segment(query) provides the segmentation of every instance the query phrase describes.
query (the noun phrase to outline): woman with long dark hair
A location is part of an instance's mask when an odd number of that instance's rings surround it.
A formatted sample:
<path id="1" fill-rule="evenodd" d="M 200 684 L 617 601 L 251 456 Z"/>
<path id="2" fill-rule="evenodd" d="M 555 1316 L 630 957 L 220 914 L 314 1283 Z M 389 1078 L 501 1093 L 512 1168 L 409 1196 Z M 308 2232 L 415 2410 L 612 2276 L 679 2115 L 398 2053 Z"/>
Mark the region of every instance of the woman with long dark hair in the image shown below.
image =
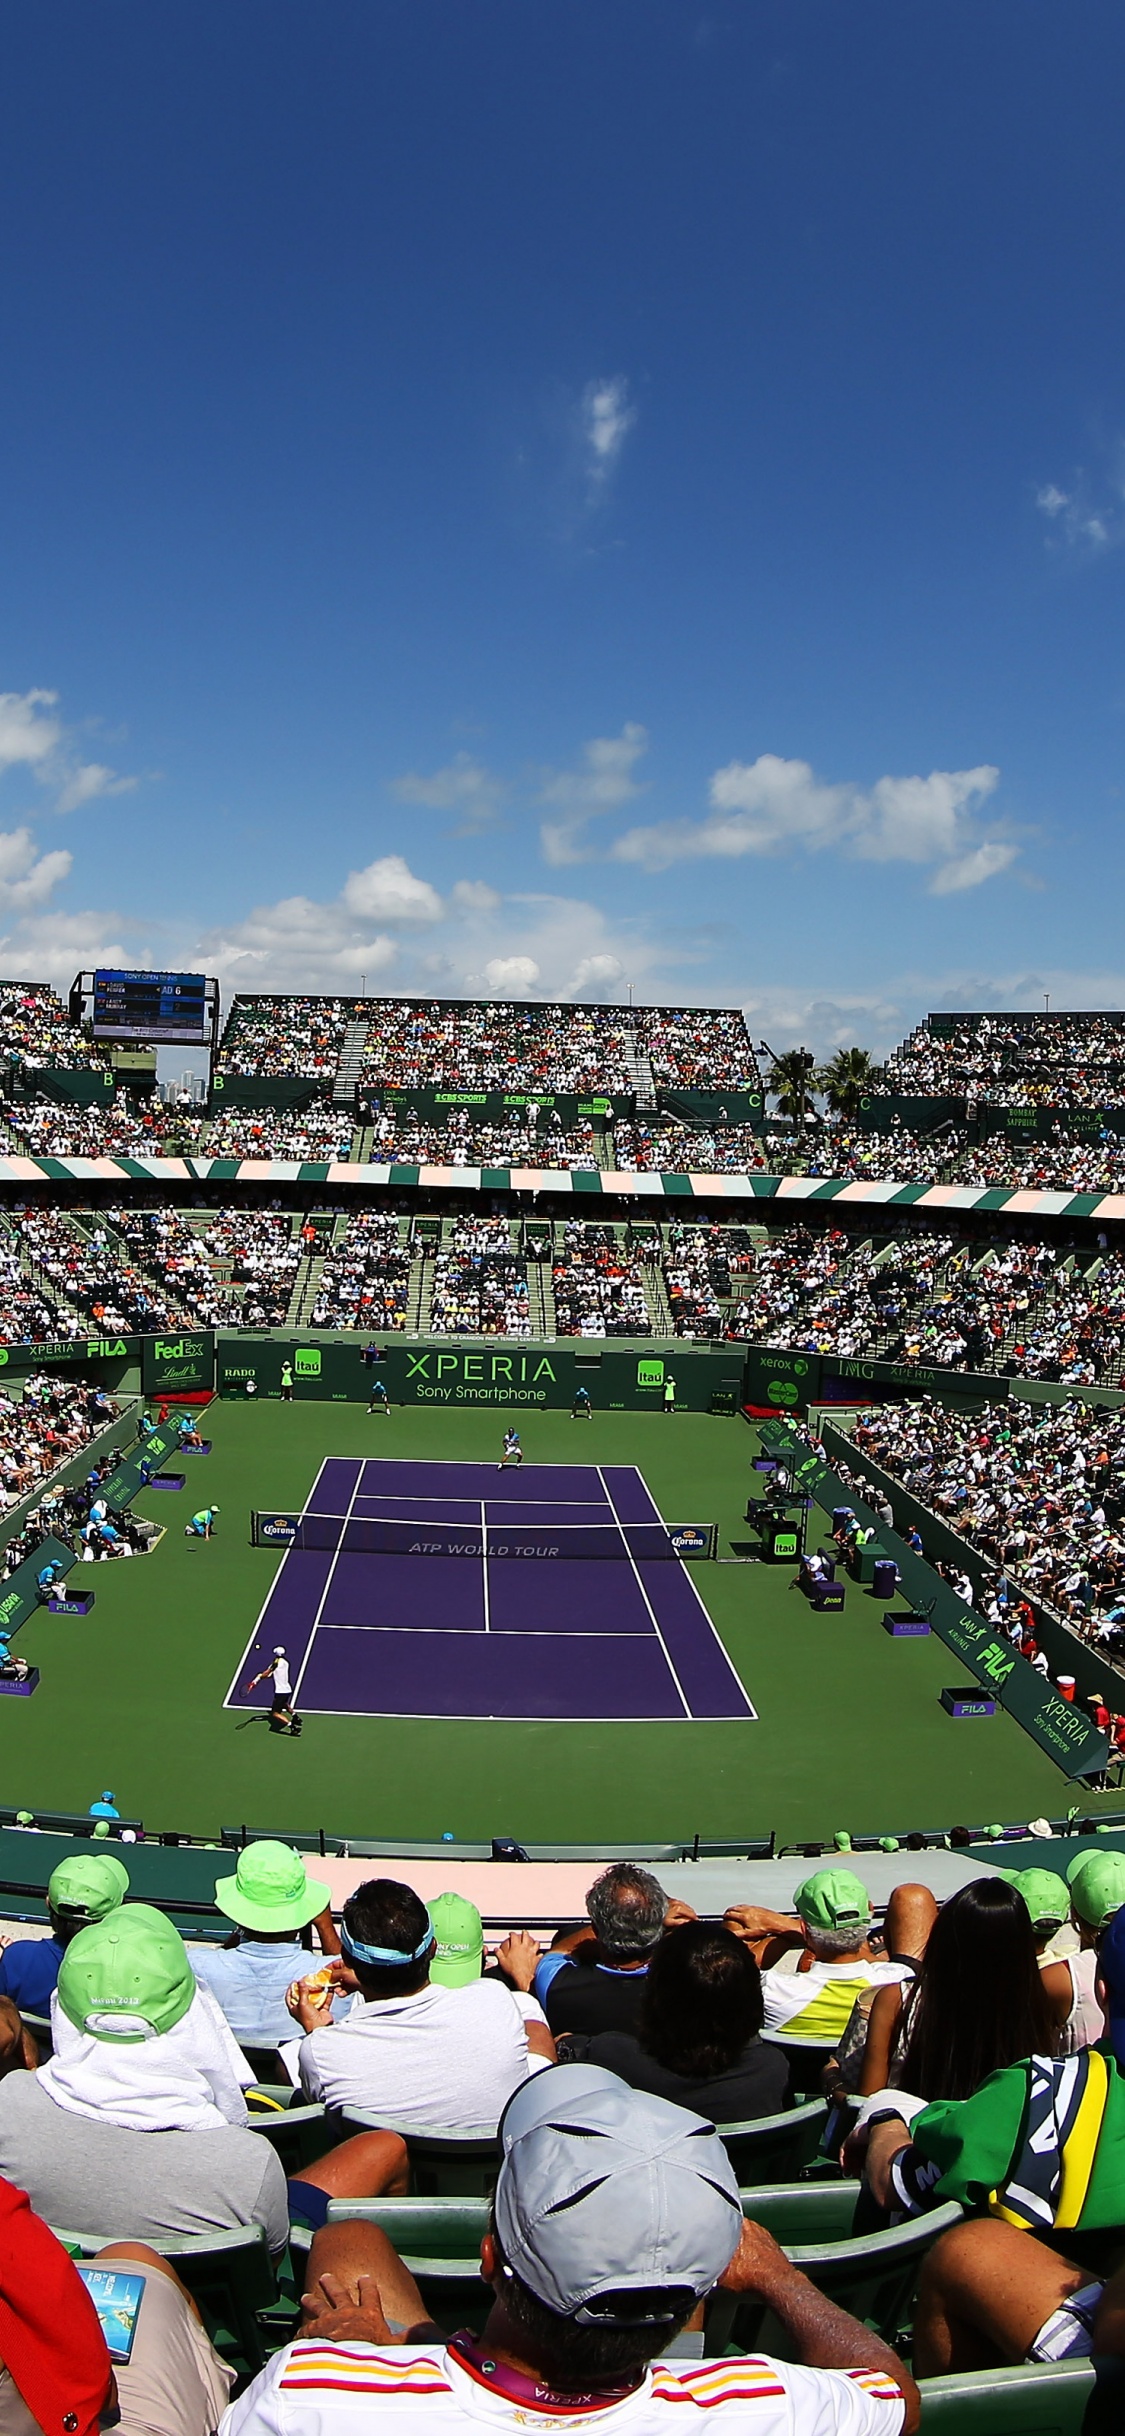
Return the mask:
<path id="1" fill-rule="evenodd" d="M 1058 2047 L 1064 2015 L 1043 1984 L 1030 1916 L 1023 1895 L 999 1877 L 986 1877 L 970 1882 L 942 1906 L 933 1924 L 915 1982 L 879 1988 L 872 2005 L 860 2081 L 861 2097 L 894 2086 L 928 2102 L 970 2097 L 993 2071 L 1035 2054 L 1053 2054 Z"/>
<path id="2" fill-rule="evenodd" d="M 608 2069 L 633 2086 L 702 2113 L 719 2124 L 749 2120 L 779 2111 L 788 2096 L 788 2065 L 779 2050 L 762 2043 L 763 2002 L 759 1966 L 746 1943 L 721 1926 L 697 1920 L 676 1927 L 663 1936 L 651 1955 L 637 2034 L 601 2031 L 582 2044 L 582 2059 Z"/>

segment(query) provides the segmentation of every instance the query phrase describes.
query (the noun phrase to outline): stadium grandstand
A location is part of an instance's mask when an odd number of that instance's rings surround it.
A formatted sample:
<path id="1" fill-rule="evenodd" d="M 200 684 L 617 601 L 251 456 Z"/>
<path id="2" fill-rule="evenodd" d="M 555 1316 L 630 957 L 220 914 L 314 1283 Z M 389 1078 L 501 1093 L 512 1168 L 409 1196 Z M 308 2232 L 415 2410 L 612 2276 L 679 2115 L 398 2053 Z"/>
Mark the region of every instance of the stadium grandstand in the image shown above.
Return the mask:
<path id="1" fill-rule="evenodd" d="M 234 2384 L 233 2436 L 294 2333 L 316 2334 L 318 2277 L 382 2272 L 389 2232 L 407 2279 L 381 2292 L 388 2316 L 497 2334 L 477 2262 L 489 2212 L 522 2204 L 498 2132 L 537 2108 L 546 2065 L 558 2148 L 605 2128 L 643 2148 L 669 2098 L 706 2118 L 709 2179 L 781 2246 L 740 2279 L 715 2235 L 651 2336 L 655 2378 L 717 2379 L 761 2342 L 797 2361 L 808 2312 L 833 2301 L 873 2434 L 920 2377 L 923 2427 L 1066 2429 L 1115 2404 L 1125 2199 L 1125 1418 L 1125 1016 L 933 1016 L 884 1062 L 789 1063 L 754 1044 L 739 1010 L 262 993 L 233 998 L 199 1103 L 157 1093 L 156 1035 L 112 1042 L 44 986 L 0 984 L 0 1702 L 8 1736 L 0 1813 L 0 2173 L 65 2240 L 53 2266 L 63 2309 L 79 2264 L 108 2279 L 178 2395 L 166 2436 L 213 2436 Z M 4 2355 L 18 2375 L 19 2309 L 5 2286 Z M 113 1993 L 122 1956 L 131 1975 L 128 2025 Z"/>

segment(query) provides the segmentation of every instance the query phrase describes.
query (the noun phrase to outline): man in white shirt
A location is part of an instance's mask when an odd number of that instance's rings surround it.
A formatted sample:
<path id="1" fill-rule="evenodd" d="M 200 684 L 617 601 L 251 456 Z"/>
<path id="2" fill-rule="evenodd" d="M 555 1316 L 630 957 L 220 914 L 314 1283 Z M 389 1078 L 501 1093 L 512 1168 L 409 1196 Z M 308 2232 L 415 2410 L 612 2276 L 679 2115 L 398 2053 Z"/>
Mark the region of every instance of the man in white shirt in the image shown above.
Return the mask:
<path id="1" fill-rule="evenodd" d="M 457 1989 L 431 1984 L 429 1971 L 437 1949 L 429 1912 L 412 1889 L 393 1880 L 372 1880 L 358 1887 L 343 1908 L 341 1950 L 359 1992 L 355 2008 L 344 2021 L 324 2026 L 323 1993 L 298 1982 L 289 2008 L 306 2033 L 300 2051 L 300 2079 L 307 2096 L 335 2108 L 352 2107 L 401 2125 L 463 2132 L 495 2125 L 510 2095 L 529 2075 L 555 2060 L 554 2040 L 535 1999 L 514 1993 L 497 1980 L 479 1979 Z"/>
<path id="2" fill-rule="evenodd" d="M 874 1954 L 868 1941 L 874 1918 L 867 1889 L 854 1873 L 838 1867 L 816 1871 L 794 1892 L 794 1917 L 753 1906 L 729 1907 L 724 1924 L 753 1947 L 762 1969 L 765 2029 L 793 2044 L 832 2046 L 844 2035 L 854 2005 L 867 1988 L 908 1979 L 914 1966 Z M 788 1949 L 797 1949 L 794 1968 L 775 1967 Z"/>
<path id="3" fill-rule="evenodd" d="M 417 2288 L 379 2228 L 355 2222 L 329 2226 L 315 2236 L 307 2276 L 306 2337 L 278 2355 L 225 2415 L 219 2436 L 350 2436 L 415 2428 L 429 2436 L 453 2436 L 473 2425 L 505 2430 L 597 2427 L 610 2436 L 681 2436 L 685 2403 L 734 2436 L 910 2436 L 921 2407 L 913 2380 L 887 2345 L 814 2290 L 763 2229 L 742 2219 L 736 2179 L 714 2127 L 685 2110 L 629 2087 L 599 2068 L 575 2064 L 541 2075 L 512 2098 L 500 2127 L 504 2152 L 480 2265 L 495 2298 L 483 2335 L 446 2338 L 424 2316 Z M 683 2329 L 715 2286 L 768 2302 L 796 2359 L 665 2357 L 671 2345 L 694 2347 Z"/>

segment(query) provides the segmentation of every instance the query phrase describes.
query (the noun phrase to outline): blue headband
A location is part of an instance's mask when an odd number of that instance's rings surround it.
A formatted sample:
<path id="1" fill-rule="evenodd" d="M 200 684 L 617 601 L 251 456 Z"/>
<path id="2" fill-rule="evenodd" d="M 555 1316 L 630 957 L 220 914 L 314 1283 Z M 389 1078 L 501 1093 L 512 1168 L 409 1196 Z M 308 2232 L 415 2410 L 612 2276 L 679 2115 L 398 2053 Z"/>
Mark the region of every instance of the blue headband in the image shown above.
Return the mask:
<path id="1" fill-rule="evenodd" d="M 421 1942 L 413 1952 L 407 1953 L 366 1944 L 353 1938 L 349 1933 L 345 1924 L 341 1921 L 341 1943 L 346 1954 L 354 1961 L 382 1967 L 403 1968 L 422 1959 L 436 1940 L 428 1911 L 426 1911 L 426 1932 Z"/>

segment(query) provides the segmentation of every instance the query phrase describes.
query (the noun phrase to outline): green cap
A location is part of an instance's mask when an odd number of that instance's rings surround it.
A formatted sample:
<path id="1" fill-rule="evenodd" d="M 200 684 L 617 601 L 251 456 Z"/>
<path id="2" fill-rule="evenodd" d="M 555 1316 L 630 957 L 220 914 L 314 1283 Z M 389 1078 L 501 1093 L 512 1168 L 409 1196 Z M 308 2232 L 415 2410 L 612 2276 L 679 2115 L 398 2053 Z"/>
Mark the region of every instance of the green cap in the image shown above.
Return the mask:
<path id="1" fill-rule="evenodd" d="M 129 1888 L 129 1876 L 125 1867 L 113 1854 L 88 1854 L 71 1856 L 59 1863 L 48 1881 L 47 1900 L 52 1911 L 80 1914 L 89 1922 L 100 1921 L 119 1907 Z"/>
<path id="2" fill-rule="evenodd" d="M 834 1832 L 833 1841 L 836 1848 L 841 1851 L 849 1851 L 853 1848 L 851 1834 L 846 1830 L 840 1830 Z"/>
<path id="3" fill-rule="evenodd" d="M 110 1822 L 104 1818 L 99 1818 L 95 1821 L 92 1831 L 93 1838 L 99 1840 L 108 1840 L 110 1836 Z"/>
<path id="4" fill-rule="evenodd" d="M 215 1891 L 217 1907 L 242 1927 L 272 1933 L 299 1930 L 324 1911 L 331 1901 L 329 1885 L 309 1878 L 302 1855 L 280 1841 L 258 1840 L 242 1849 L 234 1875 L 218 1879 Z"/>
<path id="5" fill-rule="evenodd" d="M 478 1908 L 465 1897 L 448 1891 L 437 1898 L 428 1906 L 437 1948 L 430 1969 L 430 1981 L 451 1988 L 459 1988 L 477 1980 L 481 1975 L 484 1947 L 482 1920 Z"/>
<path id="6" fill-rule="evenodd" d="M 793 1898 L 795 1911 L 808 1926 L 828 1931 L 844 1930 L 848 1928 L 867 1929 L 873 1918 L 868 1892 L 856 1875 L 844 1869 L 830 1868 L 815 1872 L 797 1888 Z"/>
<path id="7" fill-rule="evenodd" d="M 1125 1902 L 1125 1855 L 1117 1851 L 1086 1852 L 1076 1858 L 1067 1871 L 1073 1908 L 1088 1925 L 1098 1928 L 1104 1927 Z"/>
<path id="8" fill-rule="evenodd" d="M 1035 1867 L 1004 1875 L 1025 1900 L 1034 1930 L 1041 1933 L 1053 1932 L 1069 1919 L 1071 1906 L 1069 1890 L 1064 1880 L 1054 1872 Z"/>
<path id="9" fill-rule="evenodd" d="M 20 1827 L 28 1827 L 34 1825 L 34 1814 L 24 1809 L 16 1813 L 15 1824 Z"/>
<path id="10" fill-rule="evenodd" d="M 196 1994 L 196 1984 L 182 1937 L 165 1915 L 146 1905 L 137 1904 L 119 1909 L 79 1932 L 66 1949 L 59 1974 L 58 1997 L 62 2010 L 76 2029 L 108 2042 L 137 2043 L 172 2030 L 186 2014 Z"/>

